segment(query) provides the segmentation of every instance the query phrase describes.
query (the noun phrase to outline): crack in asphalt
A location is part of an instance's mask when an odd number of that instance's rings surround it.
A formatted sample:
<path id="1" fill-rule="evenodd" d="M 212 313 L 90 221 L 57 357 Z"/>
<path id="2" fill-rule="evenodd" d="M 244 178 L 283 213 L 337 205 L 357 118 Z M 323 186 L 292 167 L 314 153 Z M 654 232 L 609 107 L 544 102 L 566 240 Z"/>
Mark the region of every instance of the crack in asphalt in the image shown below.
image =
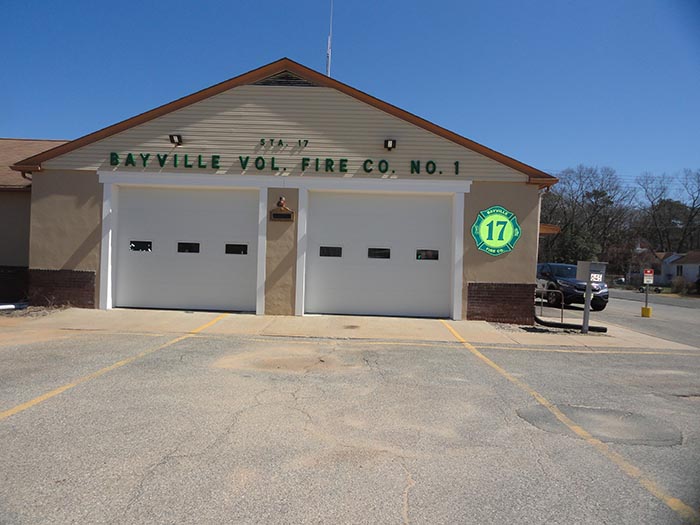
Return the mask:
<path id="1" fill-rule="evenodd" d="M 405 457 L 397 456 L 398 461 L 405 473 L 406 479 L 406 483 L 403 491 L 403 495 L 402 516 L 404 525 L 408 525 L 410 523 L 409 514 L 410 509 L 409 492 L 415 485 L 416 483 L 412 476 L 411 472 L 408 469 L 405 464 Z"/>
<path id="2" fill-rule="evenodd" d="M 186 454 L 177 454 L 177 447 L 171 450 L 164 455 L 157 461 L 148 467 L 138 481 L 134 490 L 135 494 L 131 497 L 125 506 L 120 518 L 111 520 L 111 523 L 121 523 L 123 519 L 136 502 L 140 500 L 144 494 L 147 481 L 154 477 L 156 471 L 174 459 L 187 459 L 199 457 L 205 455 L 230 435 L 235 428 L 241 415 L 246 412 L 270 403 L 261 403 L 257 397 L 270 389 L 266 389 L 258 392 L 253 396 L 255 403 L 249 406 L 243 408 L 233 413 L 231 422 L 221 431 L 217 435 L 209 444 L 203 447 L 200 451 Z"/>
<path id="3" fill-rule="evenodd" d="M 383 382 L 388 383 L 386 375 L 379 363 L 379 358 L 375 352 L 365 352 L 362 357 L 363 361 L 368 368 L 378 374 Z M 370 356 L 374 360 L 370 363 Z"/>
<path id="4" fill-rule="evenodd" d="M 177 449 L 177 447 L 161 457 L 161 459 L 149 466 L 139 480 L 134 490 L 135 492 L 126 504 L 120 518 L 124 518 L 135 503 L 142 497 L 146 481 L 153 477 L 156 470 L 167 463 L 173 456 Z M 123 520 L 115 518 L 110 523 L 121 523 Z"/>

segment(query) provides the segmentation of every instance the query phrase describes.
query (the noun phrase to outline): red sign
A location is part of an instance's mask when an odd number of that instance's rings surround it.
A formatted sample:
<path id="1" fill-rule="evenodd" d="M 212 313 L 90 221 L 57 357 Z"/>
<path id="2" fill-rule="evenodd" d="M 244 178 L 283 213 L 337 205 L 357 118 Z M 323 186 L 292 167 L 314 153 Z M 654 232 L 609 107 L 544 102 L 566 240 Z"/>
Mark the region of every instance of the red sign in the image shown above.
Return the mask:
<path id="1" fill-rule="evenodd" d="M 654 270 L 652 269 L 645 269 L 643 270 L 644 278 L 643 284 L 653 284 L 654 278 Z"/>

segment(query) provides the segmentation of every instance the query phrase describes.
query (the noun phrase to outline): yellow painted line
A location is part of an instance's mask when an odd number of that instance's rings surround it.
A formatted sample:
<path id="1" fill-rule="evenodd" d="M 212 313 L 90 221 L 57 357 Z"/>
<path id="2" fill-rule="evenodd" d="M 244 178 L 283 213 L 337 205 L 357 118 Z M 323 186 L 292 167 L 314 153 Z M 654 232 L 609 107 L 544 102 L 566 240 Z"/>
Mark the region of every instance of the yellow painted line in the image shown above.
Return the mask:
<path id="1" fill-rule="evenodd" d="M 189 332 L 191 334 L 197 334 L 208 328 L 212 326 L 229 315 L 230 314 L 221 314 L 209 322 Z"/>
<path id="2" fill-rule="evenodd" d="M 90 374 L 82 377 L 21 404 L 7 410 L 0 412 L 0 421 L 5 419 L 39 404 L 60 394 L 81 384 L 97 378 L 109 372 L 124 366 L 157 351 L 171 346 L 194 335 L 211 326 L 222 319 L 229 314 L 222 314 L 211 321 L 185 334 L 154 348 L 146 350 L 134 356 L 124 359 Z"/>
<path id="3" fill-rule="evenodd" d="M 492 368 L 506 379 L 517 386 L 531 396 L 551 413 L 570 430 L 585 441 L 617 466 L 626 474 L 637 481 L 642 487 L 665 504 L 683 519 L 693 524 L 700 524 L 700 515 L 696 510 L 679 499 L 672 496 L 662 488 L 642 471 L 628 461 L 624 457 L 613 450 L 606 444 L 594 437 L 587 431 L 572 420 L 553 404 L 526 383 L 512 375 L 489 358 L 485 356 L 469 343 L 445 321 L 441 320 L 445 326 L 466 349 L 476 357 Z"/>

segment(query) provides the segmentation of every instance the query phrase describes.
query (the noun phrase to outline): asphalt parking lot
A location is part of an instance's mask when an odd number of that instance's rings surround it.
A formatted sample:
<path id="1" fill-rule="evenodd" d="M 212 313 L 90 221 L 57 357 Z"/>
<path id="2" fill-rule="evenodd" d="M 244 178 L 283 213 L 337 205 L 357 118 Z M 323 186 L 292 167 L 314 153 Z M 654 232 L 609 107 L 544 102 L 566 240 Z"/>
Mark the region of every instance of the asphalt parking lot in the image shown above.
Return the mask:
<path id="1" fill-rule="evenodd" d="M 700 349 L 615 329 L 608 334 L 584 336 L 465 322 L 341 317 L 277 318 L 177 312 L 108 312 L 69 310 L 43 318 L 0 321 L 0 523 L 588 523 L 697 523 L 700 495 Z"/>

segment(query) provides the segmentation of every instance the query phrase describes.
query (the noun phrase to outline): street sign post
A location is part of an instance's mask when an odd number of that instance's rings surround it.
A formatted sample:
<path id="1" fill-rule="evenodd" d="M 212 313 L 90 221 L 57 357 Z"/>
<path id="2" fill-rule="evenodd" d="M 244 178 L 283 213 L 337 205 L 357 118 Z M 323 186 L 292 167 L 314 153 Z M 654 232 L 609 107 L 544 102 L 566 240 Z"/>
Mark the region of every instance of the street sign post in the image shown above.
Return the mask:
<path id="1" fill-rule="evenodd" d="M 651 309 L 648 305 L 649 286 L 654 284 L 654 269 L 643 269 L 643 283 L 645 286 L 645 304 L 642 308 L 641 316 L 647 318 L 651 317 Z"/>
<path id="2" fill-rule="evenodd" d="M 603 283 L 605 278 L 605 273 L 607 262 L 578 261 L 576 279 L 586 282 L 585 299 L 583 321 L 581 333 L 588 333 L 590 313 L 590 307 L 592 292 L 592 283 Z"/>

